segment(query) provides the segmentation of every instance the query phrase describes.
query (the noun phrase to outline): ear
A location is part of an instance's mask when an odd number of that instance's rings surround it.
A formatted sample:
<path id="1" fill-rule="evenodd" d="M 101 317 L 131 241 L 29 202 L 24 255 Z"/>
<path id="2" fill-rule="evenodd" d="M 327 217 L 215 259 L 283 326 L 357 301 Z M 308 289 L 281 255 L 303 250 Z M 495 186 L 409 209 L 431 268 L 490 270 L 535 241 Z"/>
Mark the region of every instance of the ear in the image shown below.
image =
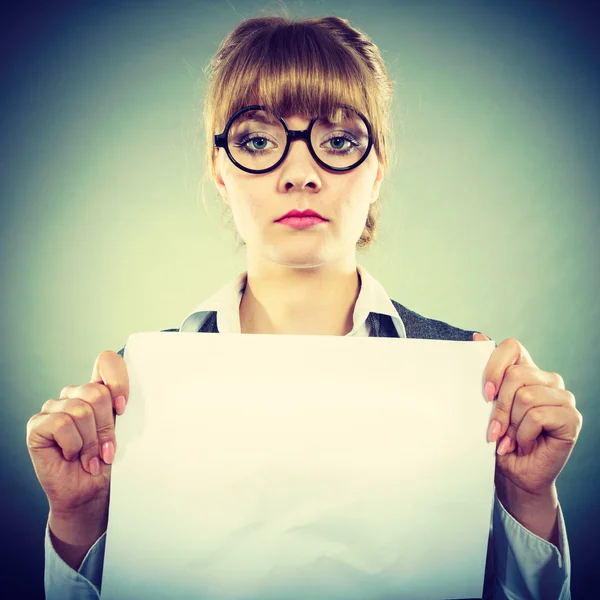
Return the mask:
<path id="1" fill-rule="evenodd" d="M 215 184 L 219 193 L 226 204 L 230 205 L 226 186 L 222 177 L 221 170 L 221 164 L 220 155 L 217 153 L 214 159 L 215 173 Z"/>
<path id="2" fill-rule="evenodd" d="M 374 182 L 370 204 L 373 204 L 378 199 L 383 178 L 384 170 L 382 164 L 378 161 L 378 168 L 375 180 Z"/>

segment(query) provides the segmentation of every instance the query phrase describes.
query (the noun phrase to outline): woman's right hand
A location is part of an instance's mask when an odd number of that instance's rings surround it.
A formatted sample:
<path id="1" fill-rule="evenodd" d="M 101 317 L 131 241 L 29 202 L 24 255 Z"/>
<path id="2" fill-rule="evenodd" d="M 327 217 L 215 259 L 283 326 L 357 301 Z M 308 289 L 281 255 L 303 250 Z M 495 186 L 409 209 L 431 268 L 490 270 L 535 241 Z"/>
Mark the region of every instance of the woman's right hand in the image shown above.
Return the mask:
<path id="1" fill-rule="evenodd" d="M 27 424 L 27 445 L 36 475 L 48 499 L 51 514 L 57 521 L 75 523 L 85 514 L 85 522 L 106 520 L 108 512 L 111 466 L 117 446 L 115 435 L 115 415 L 124 413 L 129 393 L 129 380 L 125 362 L 120 355 L 112 351 L 104 351 L 96 359 L 90 383 L 79 386 L 70 385 L 63 388 L 58 399 L 50 399 L 42 407 L 40 412 L 31 417 Z"/>

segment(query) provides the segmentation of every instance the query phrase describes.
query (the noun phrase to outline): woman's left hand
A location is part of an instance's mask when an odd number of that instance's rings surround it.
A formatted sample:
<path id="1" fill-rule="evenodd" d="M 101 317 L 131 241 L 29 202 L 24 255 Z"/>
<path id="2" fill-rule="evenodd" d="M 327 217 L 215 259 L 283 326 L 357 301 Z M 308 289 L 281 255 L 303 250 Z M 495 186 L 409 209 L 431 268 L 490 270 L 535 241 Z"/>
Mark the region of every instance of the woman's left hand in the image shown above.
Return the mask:
<path id="1" fill-rule="evenodd" d="M 556 479 L 568 460 L 582 427 L 582 416 L 576 408 L 574 395 L 566 389 L 562 378 L 559 374 L 539 369 L 523 345 L 515 339 L 509 337 L 495 348 L 487 364 L 484 375 L 484 392 L 488 401 L 497 398 L 490 419 L 488 438 L 490 442 L 497 441 L 496 474 L 502 477 L 504 486 L 509 483 L 532 496 L 542 496 L 554 488 Z M 485 335 L 476 332 L 473 336 L 474 341 L 489 341 Z"/>

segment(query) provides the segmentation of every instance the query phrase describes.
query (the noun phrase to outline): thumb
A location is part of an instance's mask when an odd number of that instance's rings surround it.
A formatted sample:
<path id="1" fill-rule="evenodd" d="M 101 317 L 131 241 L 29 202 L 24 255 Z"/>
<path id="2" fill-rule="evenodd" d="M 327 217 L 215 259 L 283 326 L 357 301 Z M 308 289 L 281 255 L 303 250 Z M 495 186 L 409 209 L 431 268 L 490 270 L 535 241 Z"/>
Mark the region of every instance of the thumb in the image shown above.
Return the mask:
<path id="1" fill-rule="evenodd" d="M 473 341 L 490 341 L 490 339 L 488 337 L 481 333 L 476 332 L 474 333 L 473 334 Z"/>

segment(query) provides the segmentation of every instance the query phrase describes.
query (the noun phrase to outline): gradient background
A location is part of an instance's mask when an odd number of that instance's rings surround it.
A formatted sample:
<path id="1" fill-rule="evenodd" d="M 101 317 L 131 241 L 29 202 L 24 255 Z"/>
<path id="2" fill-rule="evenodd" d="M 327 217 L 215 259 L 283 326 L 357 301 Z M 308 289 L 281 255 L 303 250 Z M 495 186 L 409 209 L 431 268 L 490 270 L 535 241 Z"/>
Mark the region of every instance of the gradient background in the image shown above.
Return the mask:
<path id="1" fill-rule="evenodd" d="M 43 597 L 43 537 L 48 505 L 33 471 L 26 447 L 26 421 L 65 385 L 87 383 L 98 352 L 122 347 L 130 333 L 177 327 L 187 312 L 244 269 L 244 251 L 237 251 L 232 231 L 220 223 L 220 201 L 214 186 L 207 186 L 210 217 L 204 212 L 197 190 L 204 144 L 196 133 L 205 83 L 203 69 L 223 38 L 242 20 L 278 4 L 234 1 L 82 2 L 57 8 L 20 5 L 18 12 L 3 13 L 0 174 L 1 224 L 2 429 L 1 586 L 3 597 Z M 366 33 L 378 44 L 396 87 L 394 110 L 397 159 L 382 188 L 383 205 L 379 239 L 357 259 L 381 282 L 391 297 L 423 315 L 484 332 L 498 341 L 516 336 L 543 370 L 559 372 L 576 398 L 585 423 L 577 445 L 557 484 L 568 529 L 573 567 L 573 598 L 588 598 L 597 550 L 599 471 L 596 464 L 600 351 L 598 345 L 600 263 L 599 140 L 599 43 L 594 38 L 594 10 L 580 3 L 319 1 L 286 4 L 296 17 L 338 14 Z"/>

